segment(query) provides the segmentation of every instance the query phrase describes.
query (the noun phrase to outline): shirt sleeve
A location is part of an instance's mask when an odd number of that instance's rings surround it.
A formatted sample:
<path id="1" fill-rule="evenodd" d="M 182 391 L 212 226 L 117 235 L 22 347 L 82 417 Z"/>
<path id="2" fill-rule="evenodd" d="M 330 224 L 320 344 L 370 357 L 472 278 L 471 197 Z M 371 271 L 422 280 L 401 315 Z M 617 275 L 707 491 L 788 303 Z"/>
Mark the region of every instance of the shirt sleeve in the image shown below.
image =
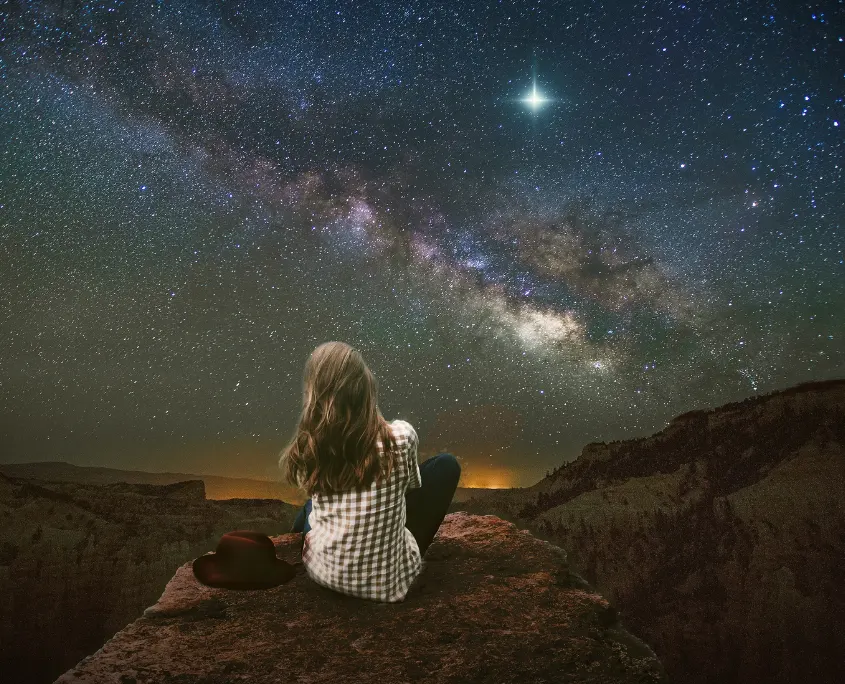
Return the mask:
<path id="1" fill-rule="evenodd" d="M 408 430 L 407 446 L 406 455 L 408 460 L 409 478 L 408 489 L 414 489 L 421 488 L 422 484 L 418 461 L 418 437 L 416 431 L 410 423 L 406 423 Z"/>

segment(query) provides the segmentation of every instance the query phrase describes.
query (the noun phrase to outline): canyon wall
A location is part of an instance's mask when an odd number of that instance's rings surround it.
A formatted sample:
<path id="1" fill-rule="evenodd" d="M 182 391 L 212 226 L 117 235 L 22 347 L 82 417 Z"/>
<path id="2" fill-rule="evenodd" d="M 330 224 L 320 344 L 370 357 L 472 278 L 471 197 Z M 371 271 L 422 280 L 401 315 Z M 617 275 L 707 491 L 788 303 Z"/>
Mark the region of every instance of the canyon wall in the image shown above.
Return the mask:
<path id="1" fill-rule="evenodd" d="M 206 500 L 202 481 L 190 481 L 166 485 L 126 484 L 90 485 L 11 478 L 0 474 L 0 607 L 0 669 L 4 683 L 48 683 L 79 660 L 94 651 L 156 600 L 178 566 L 213 549 L 223 532 L 245 528 L 275 535 L 289 531 L 298 508 L 276 500 Z"/>
<path id="2" fill-rule="evenodd" d="M 676 417 L 663 431 L 646 438 L 587 445 L 578 459 L 560 467 L 528 490 L 496 492 L 452 508 L 499 515 L 566 549 L 575 568 L 615 603 L 630 629 L 654 648 L 672 680 L 692 683 L 764 681 L 780 684 L 808 682 L 845 682 L 845 506 L 845 380 L 806 384 L 706 411 L 695 411 Z"/>

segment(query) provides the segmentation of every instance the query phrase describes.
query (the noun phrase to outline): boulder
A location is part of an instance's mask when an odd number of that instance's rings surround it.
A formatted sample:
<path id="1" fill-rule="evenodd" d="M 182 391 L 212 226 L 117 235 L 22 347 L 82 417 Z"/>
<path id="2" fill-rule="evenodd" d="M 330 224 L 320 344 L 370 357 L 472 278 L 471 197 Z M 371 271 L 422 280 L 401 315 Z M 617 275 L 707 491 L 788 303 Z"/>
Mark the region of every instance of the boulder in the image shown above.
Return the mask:
<path id="1" fill-rule="evenodd" d="M 622 626 L 612 606 L 580 577 L 569 570 L 564 551 L 495 516 L 455 512 L 446 517 L 424 559 L 423 570 L 402 603 L 384 603 L 342 595 L 311 582 L 301 562 L 299 533 L 272 537 L 279 557 L 298 565 L 295 579 L 272 589 L 238 591 L 202 586 L 193 575 L 190 562 L 179 567 L 158 602 L 92 654 L 56 680 L 56 684 L 108 682 L 129 684 L 178 682 L 212 684 L 241 681 L 254 684 L 288 682 L 330 683 L 387 682 L 465 683 L 478 682 L 666 682 L 665 672 L 651 649 Z"/>

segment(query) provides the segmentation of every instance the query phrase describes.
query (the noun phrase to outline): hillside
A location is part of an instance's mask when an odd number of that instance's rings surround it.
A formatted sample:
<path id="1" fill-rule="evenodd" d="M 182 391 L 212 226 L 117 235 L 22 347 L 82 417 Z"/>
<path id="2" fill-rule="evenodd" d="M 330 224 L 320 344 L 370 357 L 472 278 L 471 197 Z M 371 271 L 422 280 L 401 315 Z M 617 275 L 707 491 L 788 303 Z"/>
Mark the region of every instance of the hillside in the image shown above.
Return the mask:
<path id="1" fill-rule="evenodd" d="M 672 680 L 695 683 L 761 681 L 784 683 L 845 681 L 845 574 L 842 569 L 845 541 L 845 379 L 802 385 L 706 411 L 695 411 L 677 417 L 662 431 L 647 438 L 587 445 L 578 459 L 556 470 L 529 489 L 490 492 L 482 499 L 464 501 L 450 509 L 499 515 L 568 550 L 571 563 L 603 594 L 612 598 L 632 631 L 654 647 Z"/>

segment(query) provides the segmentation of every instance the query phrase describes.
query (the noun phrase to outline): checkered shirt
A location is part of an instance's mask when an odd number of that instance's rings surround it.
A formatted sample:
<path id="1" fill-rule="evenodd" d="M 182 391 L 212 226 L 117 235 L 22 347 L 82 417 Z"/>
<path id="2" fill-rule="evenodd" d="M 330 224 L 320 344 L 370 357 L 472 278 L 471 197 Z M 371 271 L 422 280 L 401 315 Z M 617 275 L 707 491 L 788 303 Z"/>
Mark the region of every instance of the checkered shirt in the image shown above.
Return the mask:
<path id="1" fill-rule="evenodd" d="M 406 513 L 405 490 L 421 487 L 421 477 L 417 459 L 418 435 L 410 423 L 397 419 L 390 424 L 399 452 L 393 471 L 386 481 L 379 483 L 374 481 L 367 490 L 328 494 L 314 493 L 309 520 L 311 528 L 305 537 L 302 552 L 303 563 L 309 576 L 316 583 L 342 593 L 383 602 L 403 602 L 413 580 L 421 573 L 422 561 L 418 545 L 412 533 L 405 527 Z M 379 439 L 376 444 L 380 454 L 384 451 Z"/>

